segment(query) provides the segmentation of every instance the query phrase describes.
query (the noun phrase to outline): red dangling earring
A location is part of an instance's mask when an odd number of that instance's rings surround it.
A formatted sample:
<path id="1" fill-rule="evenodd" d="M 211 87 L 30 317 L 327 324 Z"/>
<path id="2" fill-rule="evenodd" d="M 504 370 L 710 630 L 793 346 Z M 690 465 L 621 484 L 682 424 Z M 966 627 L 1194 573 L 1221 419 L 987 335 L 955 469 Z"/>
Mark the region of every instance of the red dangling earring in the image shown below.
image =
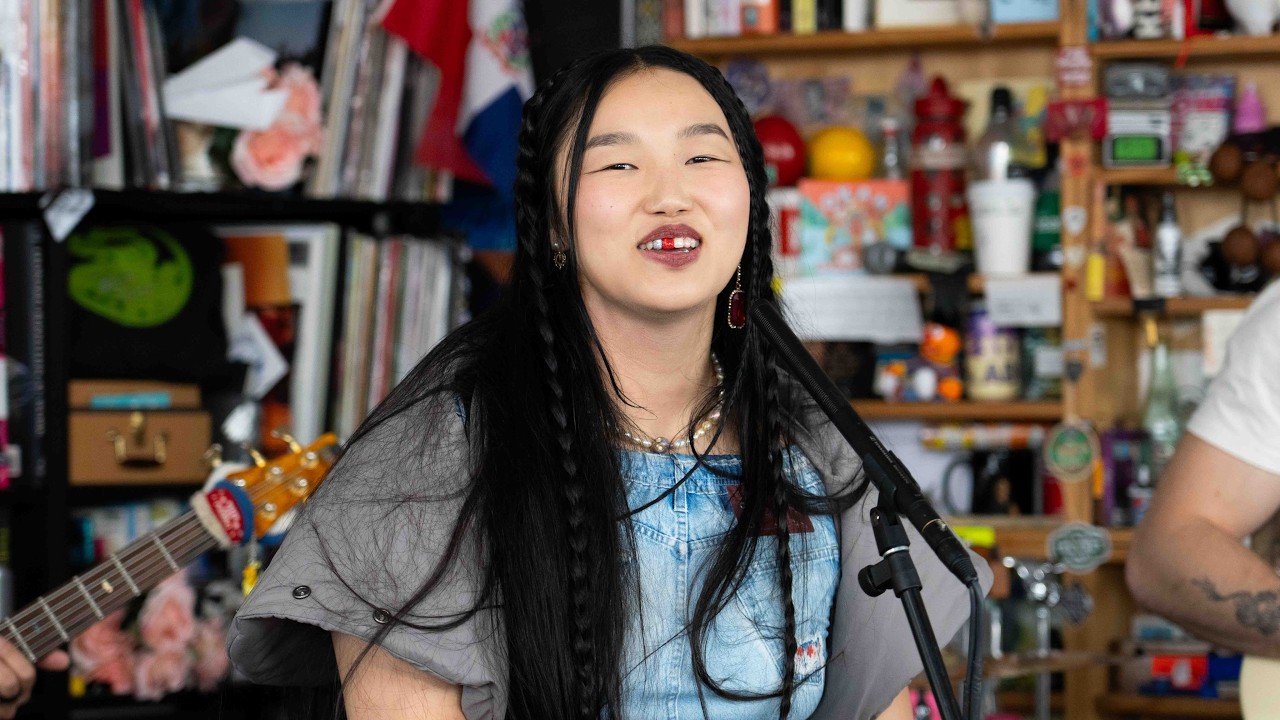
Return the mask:
<path id="1" fill-rule="evenodd" d="M 745 327 L 747 316 L 744 291 L 741 286 L 741 266 L 738 265 L 735 286 L 728 299 L 727 308 L 727 319 L 729 327 L 736 330 Z"/>

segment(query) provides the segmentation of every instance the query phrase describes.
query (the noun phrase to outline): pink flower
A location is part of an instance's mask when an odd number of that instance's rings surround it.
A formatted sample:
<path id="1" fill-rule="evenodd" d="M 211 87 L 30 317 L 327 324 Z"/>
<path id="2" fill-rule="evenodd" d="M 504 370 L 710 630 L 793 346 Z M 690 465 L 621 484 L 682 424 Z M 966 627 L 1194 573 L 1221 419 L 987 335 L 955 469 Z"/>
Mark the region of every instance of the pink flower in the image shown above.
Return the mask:
<path id="1" fill-rule="evenodd" d="M 135 661 L 131 650 L 128 654 L 117 657 L 98 666 L 84 677 L 85 681 L 101 683 L 109 685 L 113 694 L 120 695 L 128 695 L 133 693 L 134 685 Z"/>
<path id="2" fill-rule="evenodd" d="M 276 124 L 284 124 L 290 131 L 309 142 L 308 155 L 319 151 L 321 119 L 321 94 L 312 72 L 308 69 L 295 63 L 291 63 L 284 66 L 273 87 L 290 91 Z"/>
<path id="3" fill-rule="evenodd" d="M 242 131 L 237 137 L 232 150 L 231 164 L 240 180 L 247 186 L 258 187 L 268 190 L 281 190 L 290 187 L 300 179 L 302 163 L 307 153 L 307 140 L 291 132 L 278 122 L 265 131 Z"/>
<path id="4" fill-rule="evenodd" d="M 108 615 L 75 638 L 70 645 L 70 655 L 76 671 L 85 681 L 108 684 L 114 694 L 125 695 L 133 692 L 134 657 L 132 637 L 120 628 L 125 611 L 121 609 Z"/>
<path id="5" fill-rule="evenodd" d="M 139 657 L 135 671 L 136 689 L 135 696 L 141 700 L 159 700 L 168 694 L 183 689 L 191 669 L 191 661 L 184 647 L 176 649 L 145 653 Z"/>
<path id="6" fill-rule="evenodd" d="M 279 74 L 271 76 L 271 88 L 289 91 L 284 106 L 270 127 L 261 131 L 243 130 L 237 137 L 230 160 L 235 173 L 245 185 L 270 190 L 283 190 L 300 180 L 303 161 L 320 150 L 323 136 L 321 125 L 321 94 L 311 70 L 293 62 L 284 66 Z"/>
<path id="7" fill-rule="evenodd" d="M 214 690 L 222 679 L 227 675 L 230 665 L 226 649 L 226 634 L 221 618 L 213 617 L 198 623 L 193 641 L 193 648 L 196 654 L 194 672 L 199 689 L 206 692 Z"/>
<path id="8" fill-rule="evenodd" d="M 140 636 L 145 645 L 156 651 L 183 651 L 195 632 L 194 608 L 195 602 L 195 592 L 187 583 L 184 575 L 180 573 L 162 582 L 148 596 L 140 612 L 138 621 Z"/>

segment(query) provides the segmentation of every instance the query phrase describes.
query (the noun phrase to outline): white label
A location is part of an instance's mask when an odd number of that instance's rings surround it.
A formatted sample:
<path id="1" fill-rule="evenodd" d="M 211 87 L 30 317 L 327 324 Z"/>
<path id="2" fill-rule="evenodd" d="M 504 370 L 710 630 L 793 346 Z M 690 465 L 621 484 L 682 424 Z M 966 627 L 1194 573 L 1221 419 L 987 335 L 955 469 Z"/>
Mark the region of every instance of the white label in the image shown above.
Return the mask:
<path id="1" fill-rule="evenodd" d="M 1038 274 L 1020 277 L 1002 278 L 988 278 L 985 283 L 985 292 L 988 311 L 992 321 L 997 327 L 1056 327 L 1062 324 L 1062 301 L 1060 276 L 1053 274 Z"/>
<path id="2" fill-rule="evenodd" d="M 1209 310 L 1202 313 L 1203 363 L 1203 371 L 1205 376 L 1210 378 L 1216 376 L 1221 369 L 1225 356 L 1228 341 L 1245 316 L 1245 310 Z"/>
<path id="3" fill-rule="evenodd" d="M 56 242 L 62 242 L 75 228 L 94 205 L 95 197 L 91 190 L 80 188 L 73 188 L 62 191 L 44 208 L 44 217 L 50 234 Z"/>
<path id="4" fill-rule="evenodd" d="M 1034 372 L 1036 377 L 1048 379 L 1062 377 L 1064 373 L 1064 355 L 1061 347 L 1047 346 L 1036 348 L 1034 358 Z"/>
<path id="5" fill-rule="evenodd" d="M 790 278 L 783 282 L 782 294 L 789 317 L 798 335 L 804 340 L 867 341 L 882 343 L 915 343 L 921 340 L 923 324 L 918 294 L 914 284 L 907 280 L 863 275 L 819 276 Z"/>

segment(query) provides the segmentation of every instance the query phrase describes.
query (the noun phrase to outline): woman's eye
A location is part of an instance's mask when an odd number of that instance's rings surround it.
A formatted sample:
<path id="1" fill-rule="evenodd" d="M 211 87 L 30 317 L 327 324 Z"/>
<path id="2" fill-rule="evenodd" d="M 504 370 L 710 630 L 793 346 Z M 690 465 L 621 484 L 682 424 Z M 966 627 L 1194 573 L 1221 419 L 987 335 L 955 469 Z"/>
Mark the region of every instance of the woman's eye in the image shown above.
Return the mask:
<path id="1" fill-rule="evenodd" d="M 615 163 L 601 167 L 597 172 L 609 170 L 625 170 L 634 168 L 635 166 L 629 163 Z"/>
<path id="2" fill-rule="evenodd" d="M 692 164 L 716 161 L 718 158 L 712 156 L 700 155 L 690 158 L 687 162 L 687 164 Z"/>

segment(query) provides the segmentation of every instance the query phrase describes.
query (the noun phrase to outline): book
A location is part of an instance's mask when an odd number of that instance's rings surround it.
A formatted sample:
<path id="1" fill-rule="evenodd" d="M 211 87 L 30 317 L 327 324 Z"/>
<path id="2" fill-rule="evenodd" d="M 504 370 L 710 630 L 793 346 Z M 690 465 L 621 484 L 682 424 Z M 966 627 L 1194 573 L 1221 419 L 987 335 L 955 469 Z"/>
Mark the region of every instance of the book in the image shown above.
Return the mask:
<path id="1" fill-rule="evenodd" d="M 46 449 L 44 445 L 46 432 L 45 357 L 45 314 L 43 234 L 37 222 L 8 224 L 4 226 L 3 239 L 5 307 L 4 330 L 10 442 L 6 447 L 6 463 L 12 486 L 40 487 L 46 475 Z"/>

